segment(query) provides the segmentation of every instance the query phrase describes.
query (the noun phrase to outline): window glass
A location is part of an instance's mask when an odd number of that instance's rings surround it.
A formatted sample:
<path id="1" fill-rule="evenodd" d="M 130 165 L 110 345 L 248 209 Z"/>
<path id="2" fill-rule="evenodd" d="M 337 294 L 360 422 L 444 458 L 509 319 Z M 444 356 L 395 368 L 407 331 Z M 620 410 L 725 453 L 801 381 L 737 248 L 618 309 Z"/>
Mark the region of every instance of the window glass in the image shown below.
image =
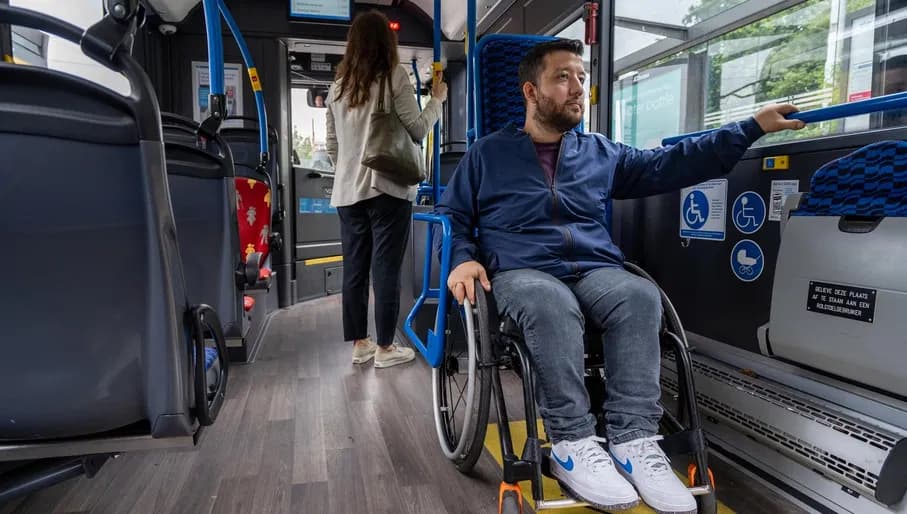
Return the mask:
<path id="1" fill-rule="evenodd" d="M 645 147 L 657 146 L 661 138 L 681 133 L 715 127 L 750 116 L 768 103 L 792 102 L 802 110 L 811 110 L 902 91 L 907 87 L 907 0 L 886 1 L 864 0 L 810 0 L 799 5 L 743 27 L 697 47 L 619 77 L 615 82 L 613 127 L 616 139 Z M 809 125 L 801 131 L 786 131 L 762 137 L 758 145 L 901 125 L 906 121 L 903 111 L 854 117 Z"/>
<path id="2" fill-rule="evenodd" d="M 127 96 L 131 90 L 127 79 L 84 55 L 78 45 L 32 29 L 12 26 L 13 58 L 17 63 L 45 67 L 74 75 L 99 84 Z M 85 29 L 103 18 L 102 0 L 11 0 L 10 5 L 29 9 L 47 14 Z"/>
<path id="3" fill-rule="evenodd" d="M 326 144 L 326 107 L 310 107 L 308 102 L 309 90 L 305 88 L 292 88 L 291 93 L 292 115 L 292 160 L 294 165 L 310 169 L 332 172 L 334 171 L 334 164 L 327 153 Z M 313 99 L 316 105 L 323 105 L 323 99 L 319 100 L 317 97 Z"/>

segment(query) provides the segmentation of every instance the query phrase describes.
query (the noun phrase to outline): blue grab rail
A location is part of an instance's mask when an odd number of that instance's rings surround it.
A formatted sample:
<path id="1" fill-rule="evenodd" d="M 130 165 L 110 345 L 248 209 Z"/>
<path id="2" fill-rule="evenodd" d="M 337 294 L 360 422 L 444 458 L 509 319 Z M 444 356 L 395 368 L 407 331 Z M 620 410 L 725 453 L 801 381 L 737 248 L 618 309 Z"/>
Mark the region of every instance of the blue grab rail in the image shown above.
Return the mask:
<path id="1" fill-rule="evenodd" d="M 784 116 L 788 119 L 804 121 L 806 123 L 813 123 L 889 110 L 907 108 L 907 91 L 869 99 L 806 111 L 797 112 Z M 672 145 L 687 138 L 698 137 L 712 132 L 718 129 L 710 129 L 666 138 L 662 139 L 662 146 Z"/>
<path id="2" fill-rule="evenodd" d="M 218 0 L 203 0 L 204 15 L 206 27 L 207 45 L 209 61 L 210 89 L 210 95 L 224 95 L 224 67 L 223 44 L 221 33 L 221 27 L 220 18 L 218 10 Z"/>
<path id="3" fill-rule="evenodd" d="M 446 284 L 446 278 L 449 274 L 451 247 L 451 227 L 449 219 L 445 216 L 423 213 L 417 213 L 412 216 L 417 221 L 423 221 L 429 223 L 426 246 L 426 256 L 423 269 L 423 280 L 421 294 L 405 320 L 404 331 L 412 343 L 422 354 L 430 366 L 434 368 L 439 367 L 442 361 L 444 351 L 447 313 L 449 293 Z M 416 334 L 413 328 L 413 323 L 418 312 L 428 298 L 438 298 L 438 304 L 434 330 L 429 329 L 425 342 Z M 438 289 L 430 288 L 430 281 L 432 265 L 433 244 L 436 225 L 440 225 L 442 232 L 442 240 L 440 271 L 440 283 Z"/>
<path id="4" fill-rule="evenodd" d="M 269 157 L 268 134 L 268 125 L 267 116 L 261 84 L 253 58 L 235 20 L 223 0 L 217 0 L 217 2 L 220 12 L 230 29 L 239 48 L 246 65 L 247 70 L 254 93 L 259 121 L 259 133 L 261 157 L 261 165 L 266 167 Z M 220 61 L 223 68 L 223 57 Z"/>

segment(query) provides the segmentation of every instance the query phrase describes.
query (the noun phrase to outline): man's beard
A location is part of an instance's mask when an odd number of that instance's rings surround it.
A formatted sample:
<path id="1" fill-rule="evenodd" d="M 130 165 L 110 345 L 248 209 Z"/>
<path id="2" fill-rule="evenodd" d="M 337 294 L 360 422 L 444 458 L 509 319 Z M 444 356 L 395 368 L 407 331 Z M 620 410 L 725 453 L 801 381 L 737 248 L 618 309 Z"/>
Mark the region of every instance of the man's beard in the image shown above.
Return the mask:
<path id="1" fill-rule="evenodd" d="M 551 98 L 543 95 L 539 92 L 537 107 L 534 117 L 535 121 L 558 132 L 565 132 L 574 128 L 582 120 L 582 112 L 578 113 L 572 112 L 571 105 L 567 103 L 559 105 Z"/>

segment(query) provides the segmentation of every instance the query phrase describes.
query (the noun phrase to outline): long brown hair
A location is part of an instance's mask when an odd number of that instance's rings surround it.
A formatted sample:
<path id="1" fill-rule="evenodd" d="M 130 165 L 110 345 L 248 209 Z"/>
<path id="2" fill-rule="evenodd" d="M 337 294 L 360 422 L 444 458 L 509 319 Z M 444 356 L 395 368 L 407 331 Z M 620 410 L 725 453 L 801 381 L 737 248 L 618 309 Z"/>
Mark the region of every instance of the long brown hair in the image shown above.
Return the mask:
<path id="1" fill-rule="evenodd" d="M 370 88 L 380 75 L 390 74 L 399 63 L 396 34 L 389 28 L 389 20 L 383 13 L 373 10 L 356 17 L 349 30 L 345 55 L 338 68 L 337 77 L 340 81 L 337 99 L 349 94 L 349 107 L 357 107 L 369 101 Z"/>

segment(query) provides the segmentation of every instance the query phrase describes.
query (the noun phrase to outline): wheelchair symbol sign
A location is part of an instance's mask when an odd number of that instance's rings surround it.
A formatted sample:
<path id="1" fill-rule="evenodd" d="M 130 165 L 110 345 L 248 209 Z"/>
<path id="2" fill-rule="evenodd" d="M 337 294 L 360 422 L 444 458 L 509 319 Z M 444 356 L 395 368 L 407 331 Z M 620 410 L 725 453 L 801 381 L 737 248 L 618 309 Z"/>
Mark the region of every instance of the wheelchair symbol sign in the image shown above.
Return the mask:
<path id="1" fill-rule="evenodd" d="M 724 241 L 726 230 L 727 179 L 714 179 L 681 190 L 679 200 L 679 236 L 683 238 L 719 241 Z"/>
<path id="2" fill-rule="evenodd" d="M 685 198 L 683 206 L 683 220 L 688 227 L 694 230 L 698 230 L 704 226 L 709 217 L 709 200 L 703 192 L 697 189 L 692 189 Z"/>
<path id="3" fill-rule="evenodd" d="M 758 231 L 764 223 L 766 214 L 766 208 L 765 203 L 760 195 L 752 191 L 746 191 L 738 196 L 733 205 L 732 210 L 733 223 L 739 231 L 745 234 L 752 234 Z"/>
<path id="4" fill-rule="evenodd" d="M 752 282 L 759 278 L 764 268 L 764 255 L 760 246 L 752 240 L 745 239 L 738 242 L 733 248 L 731 254 L 731 267 L 735 276 L 742 281 L 747 282 Z"/>

